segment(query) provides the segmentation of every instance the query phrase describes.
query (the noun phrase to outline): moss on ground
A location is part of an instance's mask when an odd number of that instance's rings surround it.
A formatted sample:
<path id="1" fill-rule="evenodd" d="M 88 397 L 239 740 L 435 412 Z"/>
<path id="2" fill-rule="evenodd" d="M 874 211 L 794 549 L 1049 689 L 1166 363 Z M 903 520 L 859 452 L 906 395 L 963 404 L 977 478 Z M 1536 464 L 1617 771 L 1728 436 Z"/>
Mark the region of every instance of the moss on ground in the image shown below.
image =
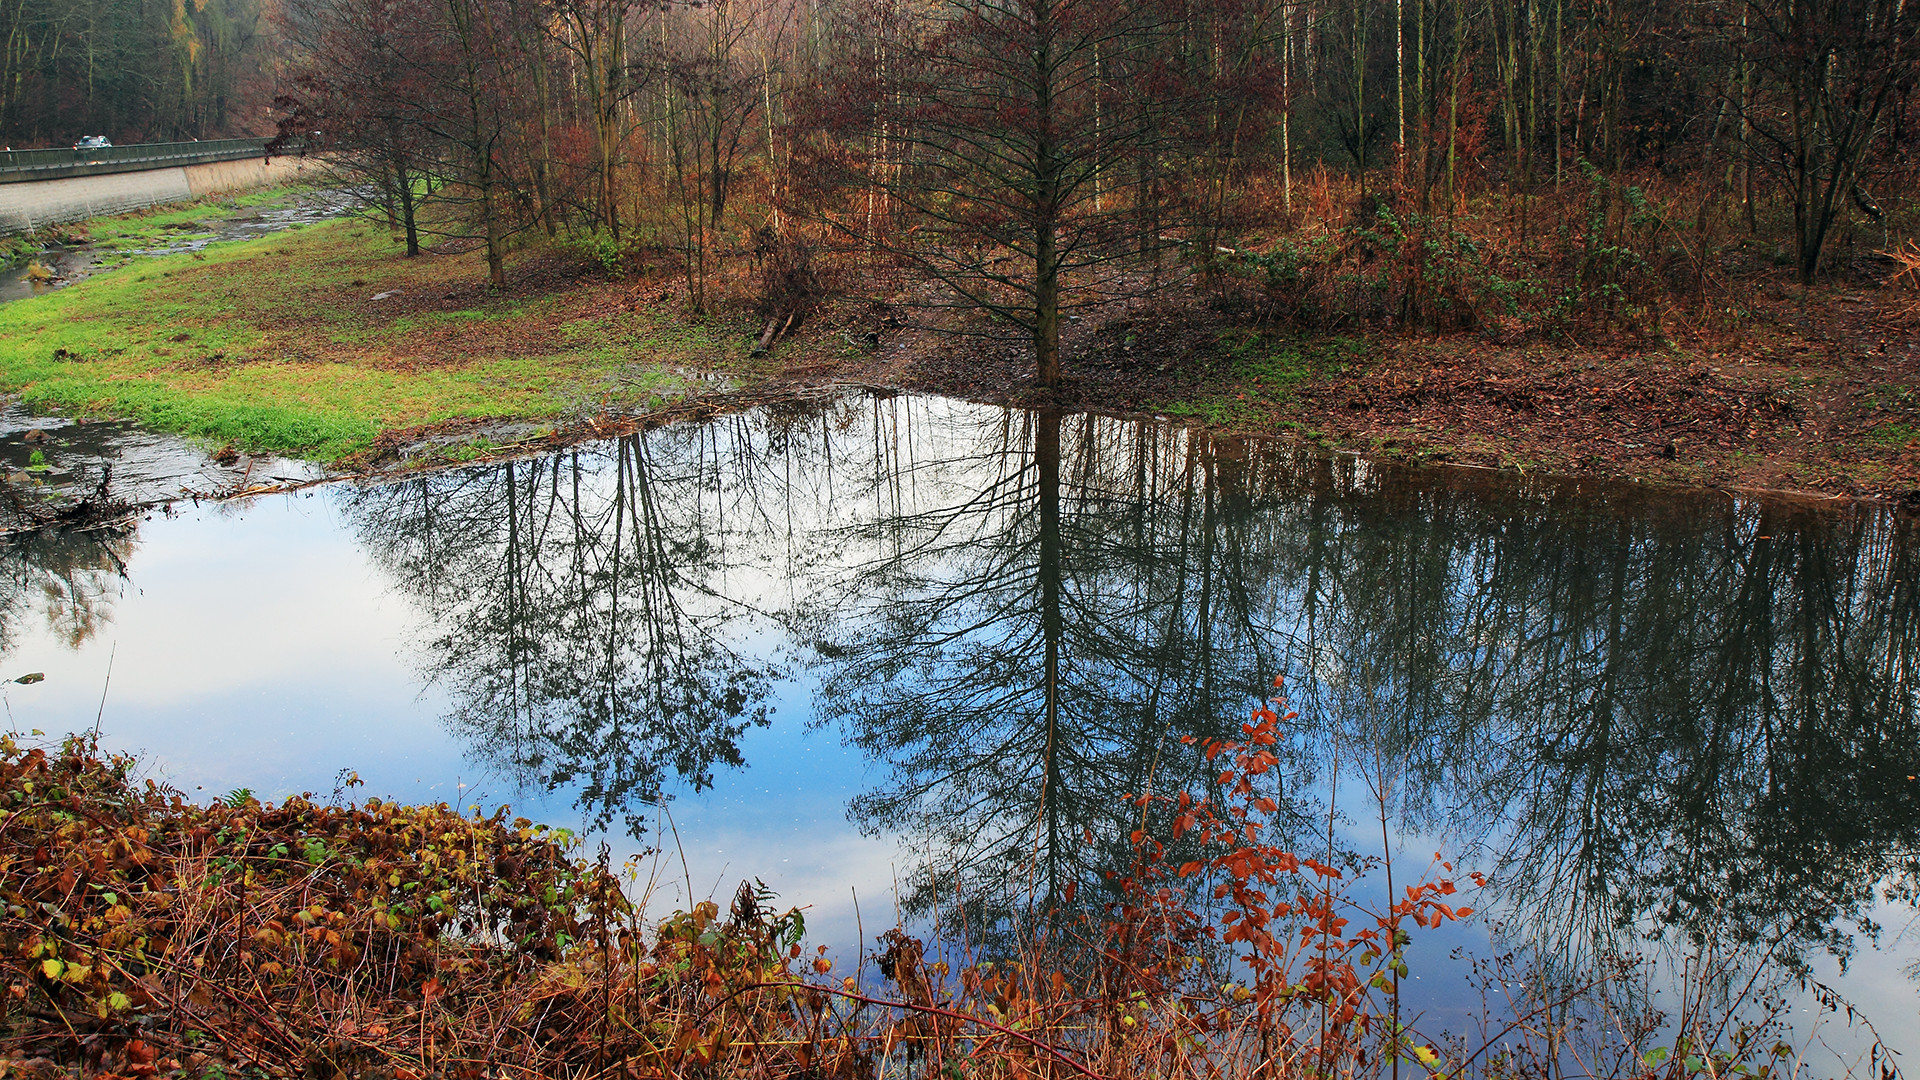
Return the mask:
<path id="1" fill-rule="evenodd" d="M 1289 400 L 1298 386 L 1317 376 L 1341 374 L 1369 349 L 1364 339 L 1346 337 L 1313 337 L 1235 328 L 1219 334 L 1218 349 L 1229 360 L 1228 387 L 1171 402 L 1162 408 L 1169 415 L 1191 417 L 1224 426 L 1245 424 L 1263 418 L 1272 406 Z"/>

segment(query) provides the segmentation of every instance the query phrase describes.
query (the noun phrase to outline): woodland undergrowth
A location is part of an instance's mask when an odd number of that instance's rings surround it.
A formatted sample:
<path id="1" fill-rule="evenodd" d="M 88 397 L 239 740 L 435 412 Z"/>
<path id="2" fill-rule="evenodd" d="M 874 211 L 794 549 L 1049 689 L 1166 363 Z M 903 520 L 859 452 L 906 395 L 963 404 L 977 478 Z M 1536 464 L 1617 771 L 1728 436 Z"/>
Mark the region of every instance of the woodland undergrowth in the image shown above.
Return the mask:
<path id="1" fill-rule="evenodd" d="M 1216 251 L 1208 268 L 1216 305 L 1265 321 L 1319 330 L 1381 329 L 1438 332 L 1473 330 L 1509 344 L 1530 337 L 1583 340 L 1654 339 L 1671 332 L 1728 333 L 1752 321 L 1767 283 L 1780 279 L 1789 251 L 1743 224 L 1738 204 L 1717 190 L 1659 175 L 1611 176 L 1582 161 L 1562 184 L 1518 192 L 1487 190 L 1449 202 L 1381 173 L 1368 184 L 1320 167 L 1308 174 L 1278 216 L 1269 192 L 1251 200 L 1271 222 L 1248 222 L 1245 246 Z M 1890 252 L 1861 251 L 1862 267 L 1897 270 Z"/>
<path id="2" fill-rule="evenodd" d="M 1400 1021 L 1399 991 L 1413 937 L 1471 913 L 1447 863 L 1382 895 L 1371 867 L 1337 866 L 1269 842 L 1276 743 L 1292 715 L 1278 699 L 1254 710 L 1238 739 L 1204 746 L 1219 775 L 1213 789 L 1141 798 L 1144 819 L 1169 821 L 1165 835 L 1134 834 L 1135 865 L 1104 885 L 1105 902 L 1078 905 L 1010 955 L 983 956 L 965 941 L 922 940 L 897 927 L 878 938 L 876 983 L 839 971 L 825 947 L 805 948 L 802 912 L 776 910 L 766 889 L 744 883 L 727 911 L 711 900 L 655 923 L 605 856 L 585 861 L 568 835 L 500 812 L 488 818 L 447 807 L 297 798 L 267 806 L 243 791 L 205 806 L 136 774 L 136 763 L 81 737 L 44 749 L 0 739 L 0 995 L 0 1076 L 372 1077 L 930 1077 L 1165 1078 L 1356 1077 L 1785 1075 L 1795 1054 L 1769 1018 L 1741 1019 L 1741 1000 L 1709 995 L 1653 1026 L 1582 1010 L 1591 981 L 1503 1003 L 1477 1038 L 1423 1033 Z"/>

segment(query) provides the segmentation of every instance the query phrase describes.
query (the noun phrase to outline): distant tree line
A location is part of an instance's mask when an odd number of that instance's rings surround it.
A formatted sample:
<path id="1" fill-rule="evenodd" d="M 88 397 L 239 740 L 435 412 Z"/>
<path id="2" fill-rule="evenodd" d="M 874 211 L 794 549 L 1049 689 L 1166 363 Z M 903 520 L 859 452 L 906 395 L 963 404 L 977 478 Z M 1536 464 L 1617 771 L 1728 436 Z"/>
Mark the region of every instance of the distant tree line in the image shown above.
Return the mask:
<path id="1" fill-rule="evenodd" d="M 1618 320 L 1636 318 L 1654 289 L 1709 296 L 1735 244 L 1773 246 L 1769 258 L 1811 282 L 1849 221 L 1886 227 L 1911 193 L 1920 6 L 1891 0 L 1349 0 L 710 0 L 288 0 L 284 27 L 297 73 L 282 100 L 285 131 L 323 135 L 368 184 L 414 251 L 422 229 L 482 240 L 497 284 L 512 236 L 527 230 L 588 236 L 611 265 L 660 251 L 678 263 L 696 307 L 722 254 L 828 244 L 931 275 L 957 304 L 998 314 L 1031 335 L 1041 383 L 1057 378 L 1061 311 L 1162 285 L 1167 266 L 1250 284 L 1259 302 L 1290 317 L 1442 325 L 1494 318 Z M 1346 227 L 1328 243 L 1302 241 L 1302 224 Z M 1530 251 L 1503 264 L 1489 250 Z"/>
<path id="2" fill-rule="evenodd" d="M 105 135 L 117 142 L 183 140 L 272 130 L 265 108 L 272 98 L 265 68 L 271 58 L 261 0 L 0 0 L 0 142 L 15 148 L 68 144 L 85 135 Z"/>

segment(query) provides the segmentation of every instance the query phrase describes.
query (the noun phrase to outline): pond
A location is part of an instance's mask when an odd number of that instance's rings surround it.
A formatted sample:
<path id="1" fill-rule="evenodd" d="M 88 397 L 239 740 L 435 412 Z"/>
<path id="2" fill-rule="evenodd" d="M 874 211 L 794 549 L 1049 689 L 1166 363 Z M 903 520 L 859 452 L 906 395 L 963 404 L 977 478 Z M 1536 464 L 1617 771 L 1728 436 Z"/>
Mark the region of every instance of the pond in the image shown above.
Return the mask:
<path id="1" fill-rule="evenodd" d="M 1187 739 L 1232 738 L 1278 675 L 1298 716 L 1282 729 L 1278 821 L 1302 850 L 1393 857 L 1402 875 L 1420 873 L 1435 850 L 1492 878 L 1475 921 L 1421 938 L 1410 955 L 1429 1015 L 1465 1025 L 1463 948 L 1573 971 L 1624 951 L 1677 957 L 1697 938 L 1782 954 L 1866 1010 L 1890 1047 L 1920 1050 L 1911 932 L 1920 812 L 1920 544 L 1912 516 L 1502 473 L 1405 469 L 1156 423 L 866 393 L 792 402 L 527 460 L 153 512 L 128 533 L 49 534 L 6 548 L 0 658 L 5 702 L 15 729 L 101 731 L 110 746 L 142 752 L 149 772 L 205 799 L 243 787 L 269 800 L 302 791 L 497 806 L 606 840 L 616 857 L 652 847 L 653 903 L 665 909 L 758 879 L 809 911 L 814 939 L 843 947 L 903 919 L 920 925 L 955 895 L 988 924 L 1080 892 L 1097 896 L 1129 861 L 1139 792 L 1203 791 L 1215 769 Z"/>

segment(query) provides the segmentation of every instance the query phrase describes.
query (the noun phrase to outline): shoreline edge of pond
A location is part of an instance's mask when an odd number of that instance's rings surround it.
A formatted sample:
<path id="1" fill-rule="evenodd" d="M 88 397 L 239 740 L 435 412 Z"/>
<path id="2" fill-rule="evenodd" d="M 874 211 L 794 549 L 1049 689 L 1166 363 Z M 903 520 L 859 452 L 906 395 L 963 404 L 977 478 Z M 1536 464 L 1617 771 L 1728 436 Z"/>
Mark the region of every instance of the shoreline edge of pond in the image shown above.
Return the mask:
<path id="1" fill-rule="evenodd" d="M 1496 334 L 1310 336 L 1280 331 L 1217 314 L 1196 294 L 1090 314 L 1066 332 L 1065 383 L 1049 392 L 1034 385 L 1029 363 L 1002 343 L 905 325 L 896 298 L 843 294 L 828 301 L 767 354 L 752 347 L 758 321 L 745 279 L 700 315 L 688 311 L 670 269 L 614 277 L 565 243 L 541 243 L 516 253 L 508 290 L 488 291 L 479 252 L 456 250 L 407 261 L 374 226 L 350 219 L 128 264 L 69 288 L 0 307 L 0 390 L 39 410 L 132 420 L 216 447 L 282 453 L 327 463 L 333 476 L 376 477 L 532 453 L 791 397 L 853 389 L 941 394 L 987 404 L 1167 420 L 1225 437 L 1260 436 L 1381 461 L 1617 481 L 1818 503 L 1875 502 L 1920 509 L 1920 324 L 1897 289 L 1839 285 L 1788 296 L 1732 334 L 1685 331 L 1609 345 L 1501 338 Z M 211 211 L 189 206 L 113 220 L 104 234 L 179 227 Z"/>

